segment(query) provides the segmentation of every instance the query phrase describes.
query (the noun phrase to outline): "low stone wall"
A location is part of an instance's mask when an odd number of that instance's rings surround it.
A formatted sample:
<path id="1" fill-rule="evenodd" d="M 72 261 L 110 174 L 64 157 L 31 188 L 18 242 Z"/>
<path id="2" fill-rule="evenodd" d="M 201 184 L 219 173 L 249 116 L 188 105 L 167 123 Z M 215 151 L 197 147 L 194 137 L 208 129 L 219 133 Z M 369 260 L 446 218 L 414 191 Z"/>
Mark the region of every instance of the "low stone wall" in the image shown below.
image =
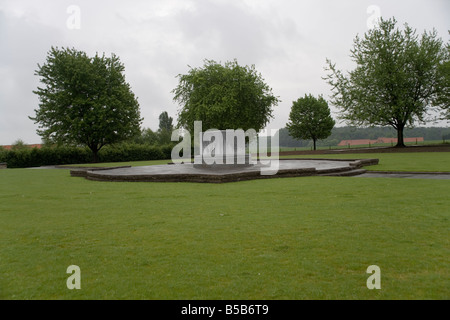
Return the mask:
<path id="1" fill-rule="evenodd" d="M 0 163 L 0 169 L 6 169 L 7 168 L 7 164 L 5 163 Z"/>
<path id="2" fill-rule="evenodd" d="M 87 177 L 87 172 L 90 171 L 94 171 L 107 170 L 121 168 L 129 168 L 132 166 L 118 166 L 114 167 L 68 167 L 72 170 L 70 170 L 70 175 L 73 177 Z M 60 167 L 63 168 L 65 167 Z"/>
<path id="3" fill-rule="evenodd" d="M 169 164 L 166 168 L 153 169 L 159 166 L 129 170 L 121 170 L 113 172 L 108 172 L 107 168 L 100 170 L 79 169 L 70 171 L 72 176 L 84 177 L 90 180 L 99 181 L 144 182 L 181 182 L 218 183 L 242 181 L 246 180 L 290 177 L 313 176 L 352 176 L 364 173 L 363 166 L 378 164 L 378 159 L 328 159 L 328 161 L 337 162 L 345 162 L 344 164 L 326 165 L 321 164 L 325 159 L 316 159 L 317 164 L 323 167 L 316 167 L 312 162 L 310 167 L 308 161 L 313 159 L 280 159 L 280 163 L 287 161 L 299 161 L 303 163 L 301 166 L 289 165 L 280 167 L 275 175 L 262 175 L 260 168 L 249 168 L 245 167 L 239 168 L 234 168 L 226 167 L 222 169 L 217 168 L 210 170 L 195 170 L 194 166 L 180 167 L 173 167 L 172 171 Z"/>
<path id="4" fill-rule="evenodd" d="M 287 158 L 284 160 L 317 160 L 338 161 L 353 161 L 351 162 L 350 162 L 350 166 L 359 168 L 364 166 L 368 166 L 375 165 L 379 164 L 379 159 L 372 158 L 370 159 L 344 159 L 324 158 L 291 158 L 287 159 Z M 279 159 L 282 160 L 284 159 Z"/>
<path id="5" fill-rule="evenodd" d="M 261 175 L 259 171 L 243 172 L 228 174 L 219 174 L 215 175 L 211 174 L 174 174 L 142 175 L 116 175 L 96 174 L 96 171 L 85 171 L 85 178 L 89 180 L 98 181 L 134 182 L 184 182 L 207 183 L 221 183 L 242 181 L 258 179 L 262 179 L 286 177 L 291 177 L 312 176 L 317 175 L 317 171 L 313 168 L 302 168 L 300 169 L 279 170 L 276 175 Z"/>

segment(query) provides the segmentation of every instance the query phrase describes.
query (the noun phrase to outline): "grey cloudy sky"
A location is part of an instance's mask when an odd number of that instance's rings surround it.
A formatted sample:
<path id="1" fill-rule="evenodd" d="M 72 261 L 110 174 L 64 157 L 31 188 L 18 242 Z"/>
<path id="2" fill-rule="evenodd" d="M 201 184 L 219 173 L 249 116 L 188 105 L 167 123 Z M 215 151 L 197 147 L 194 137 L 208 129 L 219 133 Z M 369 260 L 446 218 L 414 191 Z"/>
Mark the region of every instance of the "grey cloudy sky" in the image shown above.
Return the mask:
<path id="1" fill-rule="evenodd" d="M 274 92 L 282 101 L 274 110 L 274 118 L 269 128 L 283 128 L 287 122 L 292 102 L 307 93 L 329 97 L 331 88 L 321 78 L 327 74 L 324 70 L 326 57 L 336 63 L 339 69 L 348 70 L 353 67 L 348 57 L 355 35 L 365 33 L 372 20 L 379 12 L 383 18 L 395 17 L 401 25 L 406 22 L 420 33 L 435 28 L 444 41 L 448 41 L 450 25 L 450 0 L 411 1 L 351 0 L 308 1 L 290 0 L 146 0 L 113 1 L 101 0 L 40 1 L 0 0 L 0 144 L 11 144 L 19 138 L 30 144 L 40 142 L 40 137 L 36 135 L 37 126 L 29 118 L 38 106 L 37 96 L 31 92 L 39 86 L 39 79 L 34 74 L 38 63 L 43 64 L 51 46 L 70 47 L 85 51 L 90 55 L 101 53 L 118 55 L 125 66 L 127 79 L 139 100 L 144 127 L 158 129 L 158 115 L 166 110 L 175 120 L 179 106 L 174 103 L 172 91 L 177 85 L 176 75 L 186 73 L 191 67 L 201 67 L 205 58 L 221 62 L 237 59 L 240 65 L 254 65 Z"/>

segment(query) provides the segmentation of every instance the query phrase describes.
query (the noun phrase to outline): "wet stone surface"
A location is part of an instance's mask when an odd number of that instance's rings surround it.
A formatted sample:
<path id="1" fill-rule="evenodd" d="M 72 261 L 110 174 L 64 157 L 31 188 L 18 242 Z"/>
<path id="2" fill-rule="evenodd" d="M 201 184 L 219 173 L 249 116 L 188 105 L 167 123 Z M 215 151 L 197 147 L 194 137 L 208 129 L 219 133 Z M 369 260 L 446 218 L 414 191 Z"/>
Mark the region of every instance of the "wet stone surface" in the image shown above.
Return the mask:
<path id="1" fill-rule="evenodd" d="M 87 179 L 103 181 L 132 181 L 189 182 L 209 182 L 216 183 L 238 181 L 254 179 L 303 176 L 322 175 L 333 173 L 340 173 L 351 172 L 363 165 L 358 161 L 350 160 L 343 161 L 341 160 L 323 160 L 319 159 L 311 160 L 304 159 L 300 160 L 278 160 L 278 167 L 274 161 L 267 164 L 258 163 L 252 166 L 237 167 L 223 166 L 203 167 L 194 167 L 193 163 L 182 164 L 162 165 L 121 168 L 86 171 L 84 175 Z M 77 176 L 82 176 L 79 171 L 77 171 Z"/>

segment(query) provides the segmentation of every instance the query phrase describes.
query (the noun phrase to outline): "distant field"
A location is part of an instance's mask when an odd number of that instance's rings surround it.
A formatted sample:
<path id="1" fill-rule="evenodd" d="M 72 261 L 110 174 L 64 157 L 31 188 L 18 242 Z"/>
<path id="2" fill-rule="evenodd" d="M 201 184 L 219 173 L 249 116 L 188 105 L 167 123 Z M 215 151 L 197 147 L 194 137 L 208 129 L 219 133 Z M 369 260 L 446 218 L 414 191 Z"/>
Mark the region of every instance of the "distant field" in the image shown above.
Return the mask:
<path id="1" fill-rule="evenodd" d="M 366 148 L 369 147 L 386 147 L 393 146 L 396 144 L 386 143 L 380 143 L 378 144 L 372 144 L 345 146 L 321 146 L 317 147 L 317 150 L 344 149 Z M 428 140 L 426 141 L 406 143 L 404 144 L 408 146 L 419 145 L 425 145 L 442 144 L 444 140 Z M 287 151 L 304 151 L 313 150 L 313 148 L 311 147 L 280 147 L 280 152 Z M 446 141 L 446 143 L 450 143 L 449 141 Z"/>

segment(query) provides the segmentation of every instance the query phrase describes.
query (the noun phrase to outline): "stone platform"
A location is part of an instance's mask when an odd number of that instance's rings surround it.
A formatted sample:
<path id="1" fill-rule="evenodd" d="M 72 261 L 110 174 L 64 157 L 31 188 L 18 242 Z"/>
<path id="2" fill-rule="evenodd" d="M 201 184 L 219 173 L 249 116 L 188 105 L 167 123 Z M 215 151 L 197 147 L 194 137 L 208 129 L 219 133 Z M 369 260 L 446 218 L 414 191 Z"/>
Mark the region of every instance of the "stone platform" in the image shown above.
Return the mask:
<path id="1" fill-rule="evenodd" d="M 258 179 L 289 177 L 312 176 L 347 176 L 358 175 L 364 173 L 363 166 L 378 164 L 378 159 L 347 159 L 343 160 L 331 159 L 280 159 L 278 172 L 273 175 L 261 175 L 262 164 L 258 162 L 256 165 L 248 167 L 240 167 L 232 168 L 228 167 L 220 168 L 194 168 L 193 163 L 131 167 L 109 168 L 80 168 L 71 170 L 71 175 L 97 181 L 148 182 L 197 182 L 216 183 L 231 182 Z"/>

